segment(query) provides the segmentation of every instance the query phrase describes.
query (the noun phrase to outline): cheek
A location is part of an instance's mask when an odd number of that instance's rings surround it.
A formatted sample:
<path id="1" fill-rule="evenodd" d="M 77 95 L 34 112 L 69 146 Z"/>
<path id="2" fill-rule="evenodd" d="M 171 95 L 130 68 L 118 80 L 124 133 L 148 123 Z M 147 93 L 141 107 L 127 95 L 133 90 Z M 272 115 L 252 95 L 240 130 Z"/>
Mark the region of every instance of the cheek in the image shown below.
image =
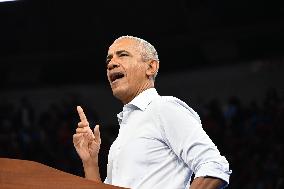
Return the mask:
<path id="1" fill-rule="evenodd" d="M 139 77 L 140 77 L 144 76 L 146 71 L 144 66 L 140 64 L 137 65 L 130 68 L 131 75 L 138 78 Z"/>
<path id="2" fill-rule="evenodd" d="M 141 70 L 140 70 L 136 68 L 137 69 L 131 70 L 131 72 L 129 74 L 130 77 L 129 78 L 130 81 L 129 82 L 136 85 L 137 84 L 141 82 L 142 76 Z"/>

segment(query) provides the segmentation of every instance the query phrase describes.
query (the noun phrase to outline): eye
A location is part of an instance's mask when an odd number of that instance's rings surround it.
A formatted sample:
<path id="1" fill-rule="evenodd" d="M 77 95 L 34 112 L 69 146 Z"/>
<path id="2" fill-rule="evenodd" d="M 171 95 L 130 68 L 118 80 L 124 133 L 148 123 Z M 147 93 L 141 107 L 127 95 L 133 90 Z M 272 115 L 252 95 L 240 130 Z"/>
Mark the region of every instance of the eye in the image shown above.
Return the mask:
<path id="1" fill-rule="evenodd" d="M 124 56 L 128 56 L 129 55 L 125 53 L 121 53 L 123 54 L 120 54 L 120 57 Z"/>

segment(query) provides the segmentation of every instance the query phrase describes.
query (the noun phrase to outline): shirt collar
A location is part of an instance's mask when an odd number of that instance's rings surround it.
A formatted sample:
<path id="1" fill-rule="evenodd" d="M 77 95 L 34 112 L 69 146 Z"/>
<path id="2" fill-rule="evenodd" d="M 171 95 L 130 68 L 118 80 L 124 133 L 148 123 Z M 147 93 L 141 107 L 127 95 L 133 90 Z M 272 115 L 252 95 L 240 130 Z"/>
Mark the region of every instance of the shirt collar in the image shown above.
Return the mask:
<path id="1" fill-rule="evenodd" d="M 159 96 L 159 95 L 156 90 L 155 88 L 149 88 L 142 92 L 131 101 L 127 104 L 124 106 L 128 106 L 132 105 L 138 108 L 143 111 L 147 108 L 147 107 L 152 101 L 155 97 Z"/>
<path id="2" fill-rule="evenodd" d="M 119 124 L 121 123 L 124 115 L 124 112 L 128 109 L 132 109 L 133 107 L 133 106 L 138 108 L 143 111 L 146 110 L 147 106 L 151 103 L 154 98 L 159 96 L 155 88 L 149 88 L 142 92 L 131 101 L 128 104 L 124 105 L 123 110 L 118 114 L 117 115 L 118 120 Z"/>

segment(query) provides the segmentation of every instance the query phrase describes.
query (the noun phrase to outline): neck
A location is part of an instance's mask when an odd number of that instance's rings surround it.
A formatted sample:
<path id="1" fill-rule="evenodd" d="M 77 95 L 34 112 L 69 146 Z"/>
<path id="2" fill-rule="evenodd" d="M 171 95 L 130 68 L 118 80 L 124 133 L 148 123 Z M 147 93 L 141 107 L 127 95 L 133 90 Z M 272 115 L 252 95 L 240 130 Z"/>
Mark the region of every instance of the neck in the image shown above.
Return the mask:
<path id="1" fill-rule="evenodd" d="M 132 94 L 134 95 L 131 95 L 127 98 L 120 100 L 122 101 L 124 105 L 130 102 L 137 96 L 144 91 L 150 88 L 154 88 L 154 82 L 147 82 L 147 83 L 143 85 L 139 88 L 138 89 L 135 93 Z"/>

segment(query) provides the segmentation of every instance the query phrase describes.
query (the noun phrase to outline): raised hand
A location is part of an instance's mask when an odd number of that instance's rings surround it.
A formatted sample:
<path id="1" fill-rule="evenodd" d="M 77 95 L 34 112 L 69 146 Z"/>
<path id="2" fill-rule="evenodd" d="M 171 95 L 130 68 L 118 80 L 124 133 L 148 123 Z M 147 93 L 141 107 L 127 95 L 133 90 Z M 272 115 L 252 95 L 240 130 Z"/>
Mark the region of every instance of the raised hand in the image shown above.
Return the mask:
<path id="1" fill-rule="evenodd" d="M 98 155 L 100 147 L 101 141 L 99 127 L 99 125 L 96 125 L 96 126 L 93 133 L 89 126 L 89 123 L 82 108 L 79 106 L 77 106 L 77 110 L 80 118 L 80 122 L 78 124 L 78 129 L 77 127 L 76 132 L 73 136 L 73 143 L 76 150 L 78 154 L 83 162 L 96 161 L 97 163 L 98 159 Z"/>

